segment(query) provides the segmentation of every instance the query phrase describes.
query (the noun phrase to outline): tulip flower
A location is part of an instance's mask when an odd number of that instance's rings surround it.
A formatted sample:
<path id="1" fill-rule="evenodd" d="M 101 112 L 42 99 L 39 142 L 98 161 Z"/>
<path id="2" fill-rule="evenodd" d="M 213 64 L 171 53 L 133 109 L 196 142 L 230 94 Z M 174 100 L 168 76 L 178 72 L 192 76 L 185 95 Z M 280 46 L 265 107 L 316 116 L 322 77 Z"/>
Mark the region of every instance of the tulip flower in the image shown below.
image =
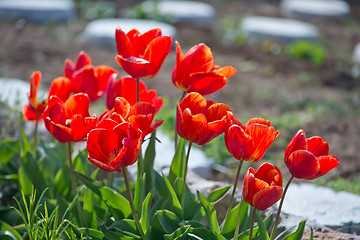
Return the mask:
<path id="1" fill-rule="evenodd" d="M 329 148 L 328 143 L 324 141 L 321 137 L 316 137 L 306 138 L 305 131 L 301 129 L 294 136 L 286 149 L 284 157 L 284 161 L 293 177 L 301 179 L 312 180 L 322 176 L 340 164 L 338 158 L 329 154 Z"/>
<path id="2" fill-rule="evenodd" d="M 279 135 L 279 131 L 275 131 L 275 128 L 272 126 L 270 121 L 260 118 L 255 118 L 251 119 L 244 125 L 234 117 L 232 112 L 227 112 L 225 134 L 225 143 L 228 150 L 237 160 L 248 161 L 253 162 L 257 162 L 263 157 L 265 153 L 268 148 Z"/>
<path id="3" fill-rule="evenodd" d="M 130 123 L 134 128 L 139 128 L 142 132 L 144 137 L 149 134 L 156 130 L 163 122 L 163 120 L 158 120 L 152 123 L 156 112 L 156 108 L 149 103 L 145 102 L 138 102 L 131 106 L 129 102 L 124 98 L 118 96 L 115 100 L 114 107 L 113 109 L 105 111 L 99 118 L 100 122 L 103 119 L 110 118 L 120 123 L 125 121 Z"/>
<path id="4" fill-rule="evenodd" d="M 82 51 L 78 54 L 76 63 L 74 63 L 71 59 L 67 59 L 65 60 L 64 69 L 64 74 L 66 78 L 72 79 L 75 72 L 81 69 L 86 66 L 91 66 L 91 60 L 90 56 L 86 53 Z"/>
<path id="5" fill-rule="evenodd" d="M 161 36 L 162 34 L 160 29 L 153 29 L 142 34 L 138 30 L 134 29 L 130 30 L 127 34 L 118 26 L 115 33 L 117 50 L 118 54 L 115 58 L 119 65 L 130 75 L 135 78 L 151 78 L 155 76 L 161 67 L 162 63 L 170 52 L 172 43 L 172 38 L 169 36 Z"/>
<path id="6" fill-rule="evenodd" d="M 61 100 L 65 101 L 69 97 L 71 93 L 71 83 L 69 79 L 65 77 L 59 77 L 53 80 L 50 87 L 47 98 L 42 100 L 42 102 L 38 102 L 37 93 L 38 87 L 40 84 L 42 76 L 40 71 L 36 71 L 31 75 L 30 82 L 30 93 L 28 94 L 29 104 L 22 107 L 23 116 L 26 121 L 31 120 L 41 119 L 41 115 L 45 109 L 51 96 L 54 95 L 58 96 Z"/>
<path id="7" fill-rule="evenodd" d="M 256 171 L 254 168 L 250 167 L 246 173 L 243 184 L 243 189 L 242 193 L 244 201 L 259 210 L 265 210 L 280 200 L 283 194 L 282 183 L 282 176 L 280 171 L 277 167 L 267 163 L 263 163 Z"/>
<path id="8" fill-rule="evenodd" d="M 127 77 L 121 77 L 116 81 L 117 74 L 113 74 L 110 78 L 106 90 L 106 103 L 109 110 L 113 108 L 116 97 L 124 97 L 132 107 L 137 101 L 136 95 L 137 91 L 136 92 L 137 86 L 137 80 L 134 78 L 126 76 Z M 139 93 L 141 102 L 149 102 L 152 106 L 156 108 L 156 112 L 158 112 L 162 106 L 163 102 L 162 98 L 158 97 L 156 90 L 150 89 L 148 90 L 146 86 L 142 80 L 139 81 Z"/>
<path id="9" fill-rule="evenodd" d="M 112 74 L 117 73 L 117 71 L 105 65 L 96 66 L 92 66 L 90 57 L 84 52 L 80 52 L 78 56 L 76 64 L 75 64 L 69 59 L 65 60 L 64 73 L 71 81 L 72 85 L 72 89 L 74 93 L 86 93 L 88 96 L 90 101 L 92 102 L 97 100 L 105 94 L 106 87 L 109 79 Z"/>
<path id="10" fill-rule="evenodd" d="M 207 95 L 215 92 L 224 87 L 227 83 L 229 78 L 236 73 L 236 69 L 230 66 L 220 67 L 214 64 L 214 61 L 212 53 L 209 47 L 204 44 L 197 45 L 191 48 L 184 56 L 180 48 L 180 44 L 176 42 L 177 61 L 172 73 L 172 80 L 175 86 L 187 92 L 197 92 L 203 95 Z"/>
<path id="11" fill-rule="evenodd" d="M 107 171 L 116 171 L 120 172 L 122 167 L 125 167 L 134 164 L 139 157 L 142 140 L 142 134 L 141 130 L 134 128 L 127 122 L 119 124 L 115 121 L 111 119 L 104 119 L 99 123 L 95 129 L 91 130 L 88 136 L 87 140 L 88 160 L 100 168 Z"/>
<path id="12" fill-rule="evenodd" d="M 50 133 L 61 143 L 84 140 L 89 131 L 95 127 L 96 123 L 96 116 L 90 117 L 89 114 L 89 99 L 87 95 L 82 93 L 74 95 L 66 101 L 64 102 L 56 96 L 52 96 L 49 101 L 49 103 L 43 114 L 45 126 Z"/>
<path id="13" fill-rule="evenodd" d="M 203 145 L 224 132 L 226 112 L 230 109 L 227 105 L 220 103 L 215 103 L 210 100 L 206 100 L 203 96 L 198 93 L 193 92 L 184 98 L 177 106 L 177 116 L 176 121 L 177 131 L 180 136 L 185 139 L 191 142 L 195 143 L 199 145 Z"/>

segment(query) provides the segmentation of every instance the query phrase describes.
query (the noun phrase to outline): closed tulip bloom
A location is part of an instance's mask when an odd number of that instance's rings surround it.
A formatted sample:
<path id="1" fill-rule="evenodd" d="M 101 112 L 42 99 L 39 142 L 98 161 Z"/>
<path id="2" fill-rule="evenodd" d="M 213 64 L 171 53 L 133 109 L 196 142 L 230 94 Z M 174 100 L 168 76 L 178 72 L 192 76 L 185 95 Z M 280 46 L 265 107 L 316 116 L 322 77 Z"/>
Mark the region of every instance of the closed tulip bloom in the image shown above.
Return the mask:
<path id="1" fill-rule="evenodd" d="M 236 69 L 230 66 L 220 67 L 214 64 L 214 61 L 212 53 L 209 47 L 204 44 L 197 45 L 191 48 L 184 56 L 180 48 L 180 44 L 176 42 L 177 61 L 172 74 L 172 80 L 175 86 L 189 93 L 192 92 L 197 92 L 203 95 L 207 95 L 215 92 L 224 87 L 227 83 L 229 78 L 236 73 Z"/>
<path id="2" fill-rule="evenodd" d="M 75 141 L 85 140 L 87 135 L 89 131 L 95 127 L 96 123 L 96 116 L 90 117 L 89 112 L 89 100 L 87 95 L 81 93 L 74 95 L 66 101 L 64 102 L 56 96 L 52 96 L 49 101 L 49 103 L 43 114 L 45 126 L 50 133 L 60 142 L 63 143 Z"/>
<path id="3" fill-rule="evenodd" d="M 163 120 L 158 120 L 153 123 L 154 118 L 156 113 L 156 108 L 149 103 L 145 102 L 139 102 L 135 103 L 132 107 L 126 99 L 118 96 L 115 100 L 114 108 L 110 110 L 105 111 L 99 118 L 99 120 L 110 118 L 118 122 L 118 123 L 125 122 L 129 122 L 133 127 L 141 130 L 143 137 L 155 131 L 163 122 Z"/>
<path id="4" fill-rule="evenodd" d="M 310 180 L 312 180 L 324 175 L 332 169 L 338 166 L 340 163 L 337 157 L 329 155 L 329 148 L 328 143 L 323 140 L 322 138 L 317 136 L 309 138 L 306 138 L 305 131 L 301 129 L 293 137 L 285 151 L 284 160 L 291 174 L 296 178 Z"/>
<path id="5" fill-rule="evenodd" d="M 172 43 L 172 38 L 169 36 L 162 36 L 161 29 L 153 29 L 142 34 L 138 30 L 134 29 L 130 30 L 127 34 L 118 26 L 115 33 L 117 50 L 118 54 L 115 58 L 119 65 L 130 75 L 135 78 L 151 78 L 155 76 L 161 67 L 165 59 L 170 52 Z"/>
<path id="6" fill-rule="evenodd" d="M 279 131 L 275 131 L 275 128 L 272 126 L 270 121 L 260 118 L 255 118 L 251 119 L 244 125 L 234 117 L 232 112 L 227 112 L 225 134 L 225 143 L 228 150 L 237 160 L 247 161 L 254 162 L 258 162 L 264 155 L 266 151 L 269 147 L 279 135 Z"/>
<path id="7" fill-rule="evenodd" d="M 132 127 L 130 123 L 126 122 L 119 124 L 115 121 L 111 119 L 104 119 L 99 123 L 95 129 L 91 130 L 88 136 L 87 140 L 88 160 L 100 168 L 107 171 L 116 171 L 120 172 L 122 167 L 132 165 L 139 157 L 142 140 L 142 134 L 141 130 Z"/>
<path id="8" fill-rule="evenodd" d="M 113 108 L 116 97 L 122 97 L 126 99 L 132 107 L 137 101 L 136 93 L 137 91 L 137 80 L 129 76 L 121 77 L 117 80 L 117 75 L 113 74 L 110 78 L 106 90 L 106 103 L 109 110 Z M 159 111 L 163 104 L 163 100 L 161 97 L 157 97 L 157 91 L 152 89 L 148 89 L 141 79 L 139 82 L 139 91 L 140 101 L 149 103 Z"/>
<path id="9" fill-rule="evenodd" d="M 59 97 L 60 99 L 64 101 L 70 96 L 72 88 L 71 86 L 71 82 L 68 78 L 64 77 L 59 77 L 53 80 L 48 93 L 48 97 L 39 102 L 37 96 L 37 91 L 40 84 L 42 75 L 40 71 L 36 71 L 31 75 L 30 82 L 30 93 L 28 94 L 29 104 L 22 107 L 23 116 L 26 121 L 31 120 L 36 120 L 37 118 L 42 119 L 41 115 L 44 111 L 46 107 L 51 96 L 55 95 Z"/>
<path id="10" fill-rule="evenodd" d="M 283 183 L 281 172 L 277 167 L 267 163 L 263 163 L 256 171 L 254 168 L 250 167 L 246 173 L 243 184 L 243 189 L 242 193 L 244 201 L 259 210 L 265 210 L 280 200 L 283 194 L 282 181 Z"/>
<path id="11" fill-rule="evenodd" d="M 176 121 L 177 131 L 180 136 L 185 139 L 191 142 L 195 143 L 199 145 L 203 145 L 224 132 L 226 112 L 230 109 L 226 104 L 220 103 L 216 103 L 210 100 L 206 100 L 203 96 L 198 93 L 194 92 L 185 97 L 177 106 L 177 116 Z"/>

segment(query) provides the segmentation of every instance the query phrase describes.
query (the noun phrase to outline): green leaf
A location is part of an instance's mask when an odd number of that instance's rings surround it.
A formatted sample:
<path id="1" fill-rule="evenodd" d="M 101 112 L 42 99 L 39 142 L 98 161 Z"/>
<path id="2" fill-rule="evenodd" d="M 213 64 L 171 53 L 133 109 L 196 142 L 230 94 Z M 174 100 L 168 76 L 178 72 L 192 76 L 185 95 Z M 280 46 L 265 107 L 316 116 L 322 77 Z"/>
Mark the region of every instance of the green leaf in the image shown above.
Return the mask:
<path id="1" fill-rule="evenodd" d="M 89 236 L 93 237 L 97 239 L 105 239 L 105 234 L 100 231 L 95 229 L 87 228 L 78 228 L 75 226 L 79 231 L 85 233 Z"/>
<path id="2" fill-rule="evenodd" d="M 117 239 L 126 240 L 132 240 L 133 238 L 125 236 L 123 233 L 112 231 L 107 228 L 104 223 L 100 224 L 99 223 L 99 228 L 106 238 L 108 240 L 119 240 Z"/>
<path id="3" fill-rule="evenodd" d="M 45 179 L 43 177 L 43 173 L 39 167 L 39 162 L 35 160 L 33 155 L 29 152 L 27 152 L 22 155 L 21 160 L 22 164 L 19 170 L 19 180 L 25 194 L 26 195 L 31 194 L 31 189 L 29 193 L 29 184 L 33 184 L 34 188 L 39 192 L 43 192 L 46 187 L 47 187 Z M 43 170 L 46 171 L 46 169 Z"/>
<path id="4" fill-rule="evenodd" d="M 130 205 L 127 199 L 120 194 L 109 188 L 104 186 L 99 186 L 97 182 L 93 179 L 83 174 L 78 172 L 74 172 L 77 177 L 90 189 L 104 201 L 107 206 L 108 206 L 112 209 L 116 209 L 119 214 L 120 212 L 122 216 L 117 216 L 120 218 L 128 218 L 132 214 L 131 210 Z"/>
<path id="5" fill-rule="evenodd" d="M 21 239 L 21 235 L 9 225 L 6 223 L 2 221 L 0 221 L 0 238 L 2 239 L 6 239 L 5 236 L 9 238 L 8 239 L 20 240 Z"/>
<path id="6" fill-rule="evenodd" d="M 241 203 L 237 205 L 230 211 L 229 220 L 226 226 L 223 226 L 222 231 L 221 229 L 221 234 L 227 238 L 233 237 L 237 222 L 237 220 L 240 212 L 240 230 L 243 222 L 244 224 L 246 216 L 248 210 L 248 206 L 250 206 L 244 201 L 241 202 Z"/>
<path id="7" fill-rule="evenodd" d="M 301 240 L 301 239 L 303 235 L 304 230 L 306 222 L 306 220 L 305 220 L 301 222 L 300 222 L 296 231 L 295 232 L 290 234 L 283 238 L 285 239 L 282 240 Z"/>
<path id="8" fill-rule="evenodd" d="M 139 219 L 143 232 L 145 232 L 149 228 L 151 219 L 151 202 L 152 196 L 150 191 L 146 197 L 143 203 L 141 216 L 140 221 Z"/>
<path id="9" fill-rule="evenodd" d="M 111 228 L 113 228 L 125 233 L 136 235 L 138 235 L 139 234 L 137 229 L 135 221 L 130 219 L 124 219 L 115 222 L 111 224 Z"/>
<path id="10" fill-rule="evenodd" d="M 205 211 L 209 226 L 209 228 L 212 232 L 216 233 L 220 233 L 220 228 L 217 221 L 216 211 L 206 198 L 198 191 L 197 190 L 198 197 Z"/>
<path id="11" fill-rule="evenodd" d="M 213 205 L 215 204 L 225 197 L 227 193 L 231 187 L 232 186 L 228 186 L 224 187 L 216 189 L 209 194 L 207 198 L 209 202 Z"/>
<path id="12" fill-rule="evenodd" d="M 171 184 L 165 175 L 163 173 L 163 178 L 165 182 L 165 187 L 166 185 L 169 194 L 168 195 L 169 199 L 168 204 L 167 206 L 170 211 L 172 211 L 181 219 L 183 218 L 182 209 L 181 205 L 177 196 Z"/>
<path id="13" fill-rule="evenodd" d="M 83 214 L 83 218 L 85 226 L 91 228 L 96 228 L 97 226 L 96 218 L 94 209 L 94 194 L 90 189 L 86 189 L 84 192 Z"/>
<path id="14" fill-rule="evenodd" d="M 148 174 L 150 173 L 152 169 L 153 169 L 156 152 L 155 150 L 156 136 L 156 131 L 154 131 L 151 135 L 148 146 L 145 152 L 144 161 L 144 171 Z"/>
<path id="15" fill-rule="evenodd" d="M 256 216 L 259 228 L 260 238 L 260 240 L 269 240 L 269 236 L 264 222 L 259 213 L 255 208 L 254 211 L 256 211 Z"/>
<path id="16" fill-rule="evenodd" d="M 212 232 L 208 229 L 204 228 L 206 227 L 203 227 L 199 228 L 191 228 L 188 234 L 189 237 L 191 237 L 191 239 L 196 239 L 196 240 L 200 239 L 209 240 L 218 240 L 217 235 Z"/>
<path id="17" fill-rule="evenodd" d="M 25 134 L 23 129 L 21 129 L 21 136 L 22 134 L 21 143 L 21 157 L 28 152 L 29 152 L 33 154 L 34 153 L 34 149 L 33 151 L 31 144 L 27 138 Z"/>
<path id="18" fill-rule="evenodd" d="M 167 240 L 184 240 L 188 239 L 188 238 L 187 234 L 190 228 L 190 226 L 183 226 L 175 230 L 172 234 L 168 234 L 164 235 L 164 239 Z"/>
<path id="19" fill-rule="evenodd" d="M 170 167 L 169 178 L 172 183 L 179 177 L 183 179 L 184 179 L 185 167 L 185 140 L 181 138 L 180 139 L 177 149 L 175 153 Z"/>
<path id="20" fill-rule="evenodd" d="M 1 155 L 0 162 L 3 163 L 5 165 L 7 165 L 14 155 L 19 153 L 20 147 L 20 143 L 17 139 L 16 141 L 14 140 L 6 139 L 2 141 L 1 140 L 0 151 L 0 157 Z"/>
<path id="21" fill-rule="evenodd" d="M 160 210 L 158 211 L 157 211 L 154 217 L 156 217 L 158 218 L 161 225 L 165 232 L 166 233 L 173 233 L 179 226 L 179 222 L 180 222 L 177 216 L 173 212 L 166 210 Z"/>

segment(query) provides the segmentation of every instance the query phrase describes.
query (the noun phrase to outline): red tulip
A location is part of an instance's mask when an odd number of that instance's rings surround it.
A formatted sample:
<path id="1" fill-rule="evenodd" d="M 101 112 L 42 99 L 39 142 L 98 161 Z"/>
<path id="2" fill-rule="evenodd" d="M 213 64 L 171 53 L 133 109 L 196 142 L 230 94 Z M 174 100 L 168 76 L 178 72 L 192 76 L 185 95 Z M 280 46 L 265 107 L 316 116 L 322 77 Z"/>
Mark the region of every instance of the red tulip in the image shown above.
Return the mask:
<path id="1" fill-rule="evenodd" d="M 277 167 L 267 163 L 263 163 L 255 172 L 254 168 L 250 167 L 246 173 L 243 184 L 243 189 L 242 193 L 244 201 L 259 210 L 265 210 L 280 200 L 283 194 L 282 183 L 282 176 L 280 171 Z"/>
<path id="2" fill-rule="evenodd" d="M 90 56 L 86 53 L 82 51 L 78 54 L 76 63 L 74 63 L 71 59 L 67 59 L 65 60 L 64 69 L 64 74 L 66 78 L 72 79 L 75 72 L 81 69 L 86 66 L 91 66 L 91 60 Z"/>
<path id="3" fill-rule="evenodd" d="M 268 148 L 279 135 L 279 131 L 275 131 L 274 127 L 272 127 L 270 121 L 259 118 L 254 118 L 249 120 L 245 125 L 245 126 L 234 117 L 232 112 L 227 112 L 225 134 L 225 143 L 228 150 L 236 159 L 245 161 L 256 162 L 260 160 L 264 155 Z"/>
<path id="4" fill-rule="evenodd" d="M 121 168 L 135 163 L 139 156 L 142 139 L 142 132 L 138 129 L 133 128 L 130 124 L 126 122 L 119 124 L 115 121 L 111 119 L 104 119 L 98 124 L 96 128 L 89 132 L 87 142 L 88 160 L 100 168 L 107 171 L 121 171 Z"/>
<path id="5" fill-rule="evenodd" d="M 137 101 L 136 96 L 137 85 L 137 81 L 135 78 L 127 77 L 121 77 L 116 81 L 117 74 L 113 74 L 110 78 L 106 90 L 106 103 L 109 110 L 113 108 L 116 97 L 122 97 L 126 99 L 132 107 Z M 148 90 L 144 82 L 140 80 L 139 85 L 139 93 L 141 102 L 149 102 L 152 106 L 156 108 L 156 112 L 159 111 L 162 106 L 163 102 L 162 98 L 158 97 L 156 90 L 150 89 Z"/>
<path id="6" fill-rule="evenodd" d="M 163 122 L 163 120 L 158 120 L 152 124 L 156 112 L 156 108 L 149 103 L 145 102 L 139 102 L 132 106 L 129 103 L 126 99 L 121 97 L 117 97 L 115 101 L 114 108 L 110 110 L 105 111 L 99 118 L 99 120 L 110 118 L 118 122 L 119 123 L 124 122 L 128 122 L 135 128 L 139 128 L 142 132 L 144 137 L 149 134 L 156 130 Z"/>
<path id="7" fill-rule="evenodd" d="M 133 29 L 126 34 L 119 26 L 116 30 L 116 42 L 118 55 L 115 58 L 119 65 L 130 75 L 135 78 L 151 78 L 156 75 L 165 59 L 170 52 L 172 43 L 172 38 L 169 36 L 161 36 L 161 29 L 153 29 L 143 34 L 140 34 L 139 30 Z"/>
<path id="8" fill-rule="evenodd" d="M 310 180 L 312 180 L 322 176 L 332 169 L 338 166 L 340 163 L 337 157 L 329 155 L 329 147 L 327 143 L 320 137 L 314 136 L 316 137 L 306 138 L 304 130 L 300 129 L 294 136 L 290 142 L 285 152 L 284 160 L 291 174 L 296 178 Z"/>
<path id="9" fill-rule="evenodd" d="M 193 142 L 199 145 L 203 145 L 224 132 L 225 121 L 225 117 L 226 113 L 229 109 L 227 105 L 220 103 L 214 103 L 213 101 L 207 100 L 202 96 L 198 93 L 194 92 L 185 97 L 177 106 L 177 117 L 176 121 L 177 131 L 180 136 L 188 141 Z"/>
<path id="10" fill-rule="evenodd" d="M 210 48 L 204 44 L 200 44 L 193 47 L 184 56 L 180 48 L 180 44 L 176 42 L 177 61 L 172 74 L 172 80 L 175 86 L 187 92 L 197 92 L 203 95 L 207 95 L 215 92 L 224 87 L 227 83 L 229 78 L 236 73 L 236 69 L 230 66 L 220 67 L 214 64 L 214 60 Z"/>
<path id="11" fill-rule="evenodd" d="M 22 107 L 23 116 L 26 121 L 31 120 L 35 120 L 39 117 L 41 120 L 41 115 L 45 109 L 51 96 L 55 95 L 59 97 L 60 99 L 64 101 L 70 96 L 71 92 L 71 82 L 68 78 L 64 77 L 59 77 L 53 80 L 49 90 L 48 97 L 41 102 L 38 102 L 37 95 L 37 90 L 39 85 L 41 81 L 41 76 L 42 76 L 40 71 L 36 71 L 31 75 L 30 82 L 30 92 L 28 95 L 29 100 L 29 104 Z"/>
<path id="12" fill-rule="evenodd" d="M 84 140 L 89 131 L 95 127 L 96 123 L 96 116 L 90 117 L 89 114 L 89 100 L 87 95 L 81 93 L 74 95 L 65 102 L 56 96 L 52 96 L 49 101 L 49 103 L 43 114 L 44 120 L 45 125 L 47 129 L 56 139 L 62 143 Z"/>
<path id="13" fill-rule="evenodd" d="M 76 64 L 75 64 L 69 59 L 65 60 L 64 73 L 71 81 L 74 94 L 75 93 L 86 93 L 88 96 L 90 101 L 92 102 L 97 100 L 105 94 L 105 90 L 109 79 L 112 74 L 117 73 L 117 71 L 109 67 L 104 65 L 96 66 L 92 66 L 90 57 L 84 52 L 80 52 L 78 56 Z"/>

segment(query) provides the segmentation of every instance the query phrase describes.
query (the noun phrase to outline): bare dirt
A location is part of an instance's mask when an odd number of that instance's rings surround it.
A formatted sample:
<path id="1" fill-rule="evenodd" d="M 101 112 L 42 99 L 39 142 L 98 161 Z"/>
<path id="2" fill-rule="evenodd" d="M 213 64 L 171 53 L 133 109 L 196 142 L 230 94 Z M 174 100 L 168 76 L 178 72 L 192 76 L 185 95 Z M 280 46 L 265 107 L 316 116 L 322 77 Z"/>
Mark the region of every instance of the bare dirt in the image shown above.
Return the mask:
<path id="1" fill-rule="evenodd" d="M 213 1 L 208 2 L 217 8 L 217 21 L 212 29 L 201 29 L 186 25 L 177 26 L 178 34 L 177 39 L 185 52 L 194 45 L 203 42 L 212 48 L 216 64 L 221 66 L 231 65 L 238 69 L 237 73 L 221 91 L 208 97 L 214 100 L 227 103 L 242 121 L 251 117 L 262 116 L 272 120 L 275 127 L 279 118 L 284 117 L 287 111 L 299 113 L 295 119 L 290 119 L 289 122 L 298 121 L 301 128 L 305 129 L 308 136 L 318 135 L 324 138 L 330 145 L 330 153 L 338 157 L 342 163 L 331 177 L 355 178 L 359 177 L 360 167 L 360 139 L 360 79 L 353 78 L 350 73 L 352 65 L 352 54 L 356 43 L 360 42 L 360 4 L 352 4 L 352 17 L 348 20 L 341 21 L 329 20 L 305 19 L 317 26 L 320 32 L 320 40 L 327 50 L 325 63 L 319 67 L 306 60 L 297 60 L 285 54 L 274 54 L 266 50 L 266 46 L 260 43 L 236 45 L 238 44 L 223 45 L 220 38 L 224 32 L 223 18 L 239 19 L 244 16 L 259 15 L 283 17 L 279 9 L 279 1 Z M 50 85 L 51 80 L 63 74 L 63 63 L 66 58 L 76 59 L 77 54 L 82 50 L 87 52 L 91 56 L 94 65 L 106 64 L 118 70 L 121 74 L 125 74 L 116 63 L 114 59 L 116 51 L 111 49 L 105 49 L 80 42 L 79 37 L 88 22 L 80 19 L 70 23 L 61 25 L 34 25 L 29 23 L 0 21 L 0 77 L 16 78 L 28 81 L 30 74 L 39 69 L 43 74 L 42 84 L 45 89 Z M 169 96 L 171 101 L 177 101 L 182 92 L 175 88 L 171 81 L 171 73 L 175 63 L 175 54 L 173 50 L 155 79 L 145 80 L 148 86 L 157 90 L 159 95 Z M 283 128 L 280 137 L 285 146 L 273 148 L 281 156 L 288 142 L 296 130 Z M 309 114 L 308 102 L 330 106 L 325 112 L 315 108 L 316 115 Z M 326 237 L 315 239 L 344 239 Z M 304 80 L 301 76 L 311 76 Z"/>

